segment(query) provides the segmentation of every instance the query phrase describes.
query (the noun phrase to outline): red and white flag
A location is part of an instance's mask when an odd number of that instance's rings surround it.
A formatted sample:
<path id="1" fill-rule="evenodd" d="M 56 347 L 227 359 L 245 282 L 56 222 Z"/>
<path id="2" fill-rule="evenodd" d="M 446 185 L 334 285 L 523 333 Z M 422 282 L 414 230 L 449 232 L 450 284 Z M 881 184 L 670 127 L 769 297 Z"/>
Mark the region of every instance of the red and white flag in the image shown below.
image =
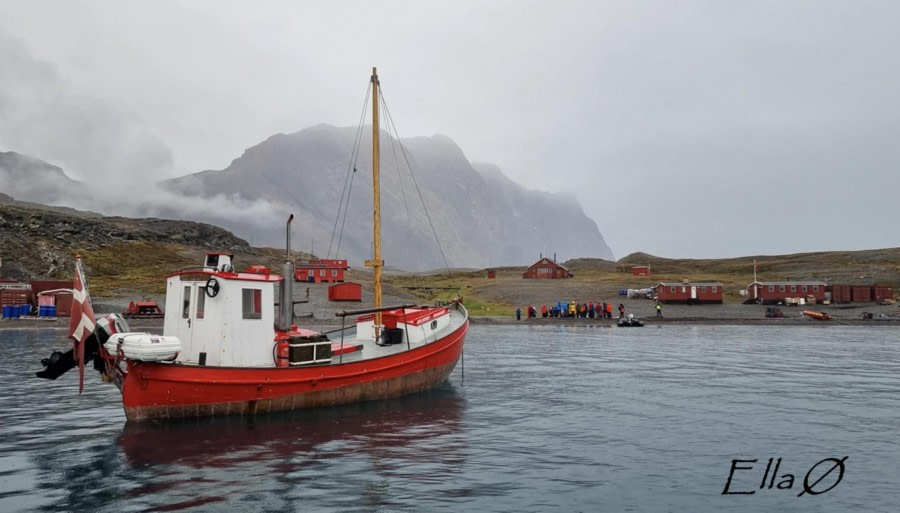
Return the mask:
<path id="1" fill-rule="evenodd" d="M 79 367 L 79 393 L 83 392 L 84 368 L 84 346 L 86 341 L 94 332 L 96 321 L 89 295 L 85 283 L 80 256 L 76 256 L 75 274 L 73 286 L 73 297 L 69 331 L 74 344 L 73 351 L 74 358 Z"/>

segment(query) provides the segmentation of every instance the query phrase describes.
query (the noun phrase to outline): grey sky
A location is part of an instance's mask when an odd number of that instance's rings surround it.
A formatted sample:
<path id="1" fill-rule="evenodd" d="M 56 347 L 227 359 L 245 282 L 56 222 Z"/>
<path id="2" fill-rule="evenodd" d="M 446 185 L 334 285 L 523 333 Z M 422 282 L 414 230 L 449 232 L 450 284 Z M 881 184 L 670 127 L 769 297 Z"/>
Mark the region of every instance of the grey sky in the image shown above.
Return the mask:
<path id="1" fill-rule="evenodd" d="M 491 162 L 528 189 L 573 191 L 618 258 L 636 250 L 667 257 L 718 257 L 900 246 L 898 203 L 900 148 L 900 64 L 897 2 L 576 1 L 332 2 L 0 1 L 0 150 L 26 153 L 62 166 L 74 179 L 97 180 L 114 174 L 127 181 L 152 181 L 207 169 L 223 169 L 245 149 L 278 132 L 291 133 L 322 122 L 347 127 L 357 124 L 371 67 L 378 66 L 386 100 L 402 137 L 442 133 L 455 139 L 470 160 Z"/>

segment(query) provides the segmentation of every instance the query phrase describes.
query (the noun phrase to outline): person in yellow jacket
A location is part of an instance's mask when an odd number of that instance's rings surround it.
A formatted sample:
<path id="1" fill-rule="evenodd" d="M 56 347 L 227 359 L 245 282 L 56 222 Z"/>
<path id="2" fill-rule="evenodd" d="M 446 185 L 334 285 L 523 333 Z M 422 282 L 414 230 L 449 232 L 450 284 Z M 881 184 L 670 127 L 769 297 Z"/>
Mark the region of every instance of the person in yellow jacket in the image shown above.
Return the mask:
<path id="1" fill-rule="evenodd" d="M 570 317 L 575 317 L 576 315 L 576 305 L 575 301 L 571 301 L 568 308 Z"/>

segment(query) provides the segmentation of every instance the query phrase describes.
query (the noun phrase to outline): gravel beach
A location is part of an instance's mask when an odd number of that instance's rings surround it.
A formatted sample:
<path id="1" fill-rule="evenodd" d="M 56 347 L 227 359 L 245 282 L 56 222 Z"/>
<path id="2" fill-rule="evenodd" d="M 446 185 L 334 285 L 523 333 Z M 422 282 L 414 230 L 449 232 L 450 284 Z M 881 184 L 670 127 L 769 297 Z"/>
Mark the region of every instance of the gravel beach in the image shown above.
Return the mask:
<path id="1" fill-rule="evenodd" d="M 851 325 L 900 326 L 900 309 L 899 305 L 852 304 L 791 306 L 777 306 L 784 314 L 783 318 L 765 318 L 767 305 L 729 303 L 705 305 L 663 305 L 663 318 L 656 318 L 655 302 L 648 300 L 623 300 L 626 314 L 632 314 L 650 326 L 663 326 L 673 324 L 692 324 L 806 326 Z M 340 318 L 335 316 L 336 311 L 362 308 L 361 303 L 312 302 L 296 306 L 297 313 L 312 312 L 312 317 L 298 317 L 294 323 L 312 329 L 324 331 L 340 327 Z M 532 325 L 546 325 L 559 324 L 604 327 L 615 326 L 617 314 L 613 319 L 565 318 L 545 318 L 524 319 L 517 321 L 514 316 L 488 316 L 472 311 L 471 322 L 475 324 Z M 0 329 L 49 328 L 68 329 L 68 317 L 52 318 L 33 318 L 5 319 L 0 323 Z M 162 319 L 130 319 L 129 323 L 131 330 L 138 331 L 160 332 L 163 324 Z M 122 312 L 127 305 L 128 301 L 99 299 L 94 301 L 95 312 Z M 822 321 L 805 316 L 800 312 L 806 309 L 828 313 L 832 320 Z M 384 304 L 400 304 L 404 300 L 397 298 Z M 872 314 L 872 319 L 863 319 L 864 311 Z"/>

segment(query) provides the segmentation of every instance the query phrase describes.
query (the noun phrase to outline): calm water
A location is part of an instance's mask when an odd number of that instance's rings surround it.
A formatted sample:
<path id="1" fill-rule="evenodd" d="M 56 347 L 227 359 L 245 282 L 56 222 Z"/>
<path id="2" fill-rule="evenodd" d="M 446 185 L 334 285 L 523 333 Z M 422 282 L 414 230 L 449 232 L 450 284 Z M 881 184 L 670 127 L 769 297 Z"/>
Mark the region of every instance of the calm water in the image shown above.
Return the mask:
<path id="1" fill-rule="evenodd" d="M 900 488 L 900 332 L 896 328 L 672 326 L 637 329 L 569 327 L 473 326 L 468 337 L 463 375 L 459 365 L 447 384 L 432 392 L 398 400 L 260 418 L 205 420 L 158 426 L 126 425 L 116 389 L 87 374 L 85 395 L 78 396 L 76 372 L 52 383 L 32 377 L 51 347 L 65 345 L 63 331 L 0 331 L 0 434 L 0 511 L 193 511 L 520 511 L 897 511 Z M 776 478 L 760 488 L 769 458 L 782 458 Z M 730 492 L 757 492 L 752 495 L 722 494 L 731 473 Z M 834 459 L 839 460 L 845 457 L 843 477 Z M 805 478 L 811 491 L 801 496 Z M 759 461 L 734 465 L 732 459 Z"/>

